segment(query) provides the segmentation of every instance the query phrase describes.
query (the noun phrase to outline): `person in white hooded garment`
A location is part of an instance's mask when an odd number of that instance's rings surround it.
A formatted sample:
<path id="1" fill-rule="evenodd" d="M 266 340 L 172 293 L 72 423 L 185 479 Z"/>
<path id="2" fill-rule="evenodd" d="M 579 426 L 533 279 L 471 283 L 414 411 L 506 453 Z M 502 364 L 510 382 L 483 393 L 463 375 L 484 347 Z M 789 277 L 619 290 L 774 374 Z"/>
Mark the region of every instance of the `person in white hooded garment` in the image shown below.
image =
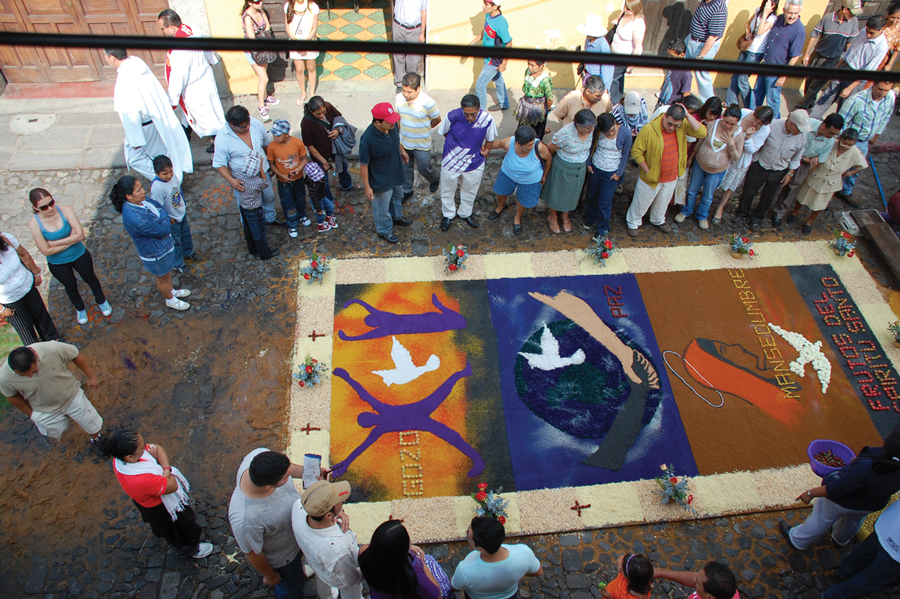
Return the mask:
<path id="1" fill-rule="evenodd" d="M 191 50 L 168 50 L 166 62 L 166 75 L 169 101 L 173 108 L 180 107 L 182 111 L 181 123 L 188 135 L 191 129 L 201 137 L 215 136 L 225 125 L 224 113 L 216 83 L 215 76 L 211 67 L 219 62 L 214 52 Z M 193 30 L 181 20 L 180 16 L 173 9 L 166 9 L 158 14 L 158 26 L 165 36 L 178 38 L 194 36 Z M 212 154 L 213 145 L 206 150 Z"/>
<path id="2" fill-rule="evenodd" d="M 127 56 L 126 50 L 108 49 L 103 51 L 106 62 L 117 70 L 117 75 L 114 93 L 114 108 L 119 115 L 125 132 L 124 149 L 126 162 L 129 167 L 151 180 L 156 176 L 152 164 L 153 158 L 159 155 L 166 155 L 172 160 L 174 173 L 183 181 L 183 173 L 193 173 L 193 164 L 189 143 L 169 101 L 168 97 L 156 77 L 144 61 L 135 56 Z"/>

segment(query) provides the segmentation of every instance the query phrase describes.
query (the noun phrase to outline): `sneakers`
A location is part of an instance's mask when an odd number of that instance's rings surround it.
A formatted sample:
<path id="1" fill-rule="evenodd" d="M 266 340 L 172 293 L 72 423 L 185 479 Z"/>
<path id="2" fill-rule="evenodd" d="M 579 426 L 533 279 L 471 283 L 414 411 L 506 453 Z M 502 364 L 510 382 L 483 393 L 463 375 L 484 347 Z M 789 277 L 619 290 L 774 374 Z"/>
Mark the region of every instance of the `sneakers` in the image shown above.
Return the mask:
<path id="1" fill-rule="evenodd" d="M 680 213 L 676 214 L 673 220 L 677 223 L 681 223 L 685 221 L 686 217 L 683 213 L 679 212 Z"/>
<path id="2" fill-rule="evenodd" d="M 332 229 L 337 229 L 338 225 L 334 216 L 335 215 L 331 215 L 326 217 L 326 221 L 328 224 Z"/>
<path id="3" fill-rule="evenodd" d="M 281 102 L 280 101 L 272 96 L 268 96 L 265 101 L 266 106 L 272 106 L 277 105 Z"/>
<path id="4" fill-rule="evenodd" d="M 317 232 L 319 233 L 323 233 L 328 231 L 332 228 L 328 222 L 326 221 L 321 222 L 323 223 L 317 223 Z"/>
<path id="5" fill-rule="evenodd" d="M 100 309 L 103 316 L 106 317 L 110 316 L 112 312 L 112 308 L 107 300 L 98 306 Z"/>
<path id="6" fill-rule="evenodd" d="M 298 236 L 298 229 L 294 228 L 289 228 L 288 231 L 289 237 L 293 238 L 297 238 Z"/>
<path id="7" fill-rule="evenodd" d="M 90 442 L 94 447 L 99 442 L 103 434 L 99 433 L 98 433 L 96 437 L 94 437 L 90 438 Z"/>
<path id="8" fill-rule="evenodd" d="M 76 310 L 76 319 L 78 323 L 83 325 L 88 323 L 88 315 L 86 310 Z"/>
<path id="9" fill-rule="evenodd" d="M 173 289 L 173 296 L 176 298 L 182 298 L 187 297 L 191 295 L 191 291 L 188 289 L 183 289 Z"/>
<path id="10" fill-rule="evenodd" d="M 267 107 L 263 106 L 264 107 L 258 107 L 258 109 L 260 116 L 264 122 L 267 122 L 271 120 Z"/>
<path id="11" fill-rule="evenodd" d="M 166 300 L 166 306 L 175 310 L 184 311 L 190 309 L 190 304 L 181 300 L 177 297 L 175 297 Z"/>
<path id="12" fill-rule="evenodd" d="M 304 226 L 309 226 L 312 224 L 311 223 L 310 219 L 305 216 L 298 220 L 300 224 Z"/>
<path id="13" fill-rule="evenodd" d="M 708 230 L 709 228 L 709 224 L 708 220 L 704 219 L 698 221 L 699 228 L 702 230 Z"/>
<path id="14" fill-rule="evenodd" d="M 212 553 L 214 546 L 210 543 L 200 543 L 195 554 L 191 556 L 194 559 L 200 559 L 204 558 L 208 556 Z"/>
<path id="15" fill-rule="evenodd" d="M 674 231 L 673 230 L 669 224 L 665 222 L 659 225 L 653 225 L 657 227 L 657 229 L 666 234 L 670 234 Z"/>

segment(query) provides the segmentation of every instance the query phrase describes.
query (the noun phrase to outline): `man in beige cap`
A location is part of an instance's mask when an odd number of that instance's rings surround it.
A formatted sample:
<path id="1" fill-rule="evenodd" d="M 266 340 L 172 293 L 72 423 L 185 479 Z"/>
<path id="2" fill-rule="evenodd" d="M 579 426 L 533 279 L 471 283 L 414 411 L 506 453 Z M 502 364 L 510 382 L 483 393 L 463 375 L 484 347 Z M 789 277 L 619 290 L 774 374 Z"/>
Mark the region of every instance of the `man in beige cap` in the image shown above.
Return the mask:
<path id="1" fill-rule="evenodd" d="M 344 481 L 332 483 L 322 480 L 309 486 L 292 508 L 292 525 L 295 538 L 305 556 L 308 564 L 315 572 L 317 592 L 320 599 L 336 599 L 339 592 L 341 599 L 361 599 L 363 577 L 358 564 L 359 548 L 355 534 L 349 530 L 349 518 L 343 510 L 343 503 L 349 499 L 351 491 L 350 483 Z"/>
<path id="2" fill-rule="evenodd" d="M 760 231 L 762 223 L 780 189 L 789 184 L 801 162 L 806 143 L 806 136 L 802 135 L 812 130 L 806 110 L 799 109 L 790 113 L 789 118 L 774 120 L 770 126 L 770 135 L 759 151 L 757 162 L 752 163 L 746 176 L 738 208 L 733 219 L 736 223 L 749 215 L 751 231 Z M 761 189 L 760 198 L 756 207 L 751 210 L 753 199 Z"/>

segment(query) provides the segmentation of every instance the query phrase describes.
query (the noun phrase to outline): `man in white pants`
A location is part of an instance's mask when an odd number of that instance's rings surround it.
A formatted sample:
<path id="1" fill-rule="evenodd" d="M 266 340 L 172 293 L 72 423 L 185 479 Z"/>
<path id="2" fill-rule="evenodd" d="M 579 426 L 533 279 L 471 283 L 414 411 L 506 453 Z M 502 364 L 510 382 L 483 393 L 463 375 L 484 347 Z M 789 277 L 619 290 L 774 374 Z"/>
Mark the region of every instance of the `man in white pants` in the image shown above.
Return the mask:
<path id="1" fill-rule="evenodd" d="M 672 228 L 665 220 L 666 211 L 674 193 L 678 178 L 684 175 L 686 169 L 687 149 L 686 137 L 690 136 L 699 139 L 705 138 L 707 134 L 706 128 L 679 103 L 669 107 L 665 113 L 655 118 L 641 129 L 632 147 L 632 157 L 638 165 L 640 171 L 632 202 L 626 214 L 628 234 L 637 238 L 644 215 L 649 211 L 651 223 L 664 233 L 672 233 Z"/>
<path id="2" fill-rule="evenodd" d="M 76 422 L 91 438 L 92 443 L 99 437 L 103 421 L 82 390 L 80 382 L 67 367 L 69 362 L 74 363 L 87 377 L 87 384 L 93 391 L 98 388 L 99 383 L 86 359 L 75 346 L 57 341 L 48 341 L 14 349 L 7 358 L 7 364 L 0 368 L 0 393 L 7 397 L 10 403 L 29 417 L 43 435 L 59 440 L 71 421 Z"/>
<path id="3" fill-rule="evenodd" d="M 481 109 L 478 97 L 473 94 L 467 94 L 462 98 L 459 109 L 449 112 L 438 128 L 438 133 L 445 136 L 441 169 L 441 184 L 442 218 L 440 228 L 446 232 L 457 215 L 474 229 L 480 225 L 472 215 L 473 206 L 483 175 L 485 163 L 485 157 L 490 150 L 484 146 L 491 144 L 497 135 L 497 129 L 494 120 L 486 110 Z M 460 206 L 456 209 L 455 194 L 461 181 Z"/>

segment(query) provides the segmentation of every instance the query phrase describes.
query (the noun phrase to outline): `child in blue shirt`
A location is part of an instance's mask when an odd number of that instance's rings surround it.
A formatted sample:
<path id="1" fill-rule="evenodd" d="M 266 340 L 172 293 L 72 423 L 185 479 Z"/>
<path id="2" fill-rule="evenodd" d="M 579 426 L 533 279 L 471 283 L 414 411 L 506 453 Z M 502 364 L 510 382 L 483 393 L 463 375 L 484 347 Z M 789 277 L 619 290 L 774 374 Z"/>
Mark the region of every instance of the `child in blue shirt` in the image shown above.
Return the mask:
<path id="1" fill-rule="evenodd" d="M 174 242 L 174 269 L 179 272 L 183 272 L 185 265 L 184 259 L 198 260 L 198 255 L 194 250 L 184 197 L 181 188 L 181 183 L 174 173 L 171 159 L 163 154 L 153 159 L 153 165 L 156 176 L 151 183 L 150 197 L 164 207 L 170 218 L 171 226 L 171 235 Z"/>

